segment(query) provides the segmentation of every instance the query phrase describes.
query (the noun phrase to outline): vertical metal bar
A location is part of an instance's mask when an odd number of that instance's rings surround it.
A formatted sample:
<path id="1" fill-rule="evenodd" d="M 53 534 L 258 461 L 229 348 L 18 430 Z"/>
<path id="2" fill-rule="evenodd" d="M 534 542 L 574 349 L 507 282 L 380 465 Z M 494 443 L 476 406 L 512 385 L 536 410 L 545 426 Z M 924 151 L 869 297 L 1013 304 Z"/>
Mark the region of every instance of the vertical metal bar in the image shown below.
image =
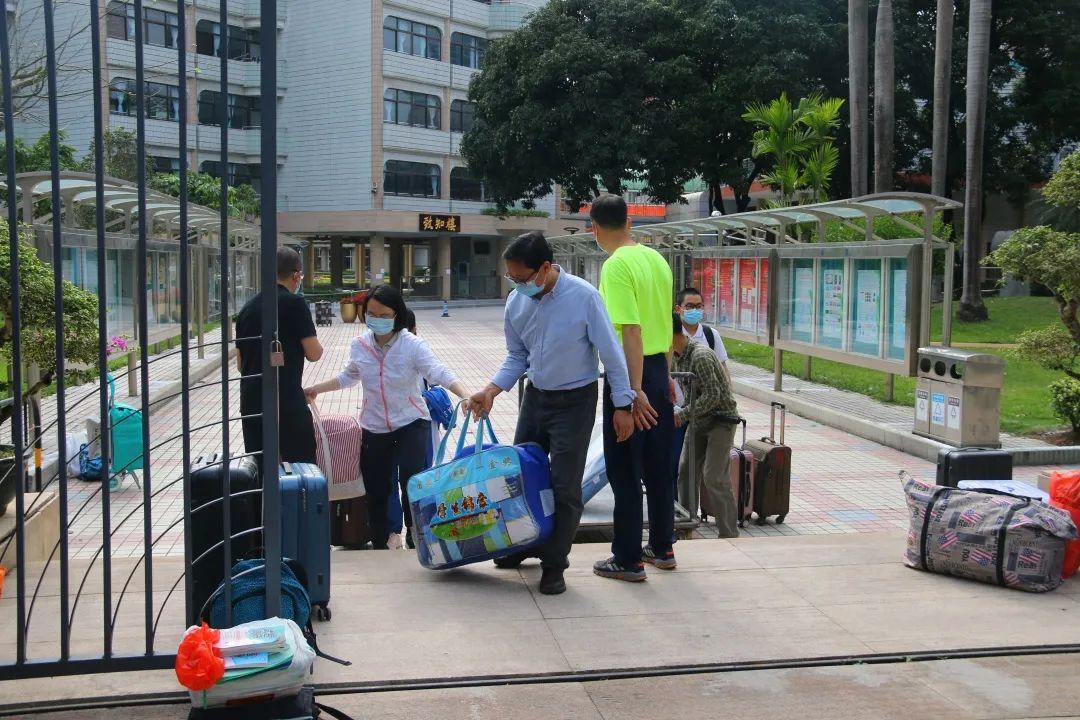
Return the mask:
<path id="1" fill-rule="evenodd" d="M 16 488 L 15 498 L 16 508 L 16 604 L 17 608 L 16 631 L 16 664 L 23 664 L 26 660 L 25 554 L 25 537 L 23 519 L 25 511 L 25 466 L 24 461 L 22 365 L 19 251 L 21 247 L 17 214 L 15 146 L 11 68 L 6 8 L 0 14 L 0 82 L 2 86 L 4 131 L 6 144 L 7 206 L 11 274 L 12 312 L 12 344 L 10 372 L 13 390 L 12 437 L 16 452 L 14 468 Z M 33 217 L 25 217 L 24 222 L 31 225 Z"/>
<path id="2" fill-rule="evenodd" d="M 924 208 L 923 236 L 922 281 L 923 286 L 918 296 L 921 302 L 919 338 L 920 346 L 927 347 L 930 343 L 930 329 L 933 262 L 933 246 L 932 242 L 933 214 L 929 209 Z"/>
<path id="3" fill-rule="evenodd" d="M 136 103 L 138 228 L 137 250 L 139 270 L 136 280 L 139 284 L 139 309 L 140 390 L 142 419 L 143 521 L 145 650 L 147 655 L 153 654 L 153 601 L 151 475 L 149 424 L 150 418 L 149 395 L 149 370 L 147 272 L 148 227 L 146 220 L 146 141 L 145 126 L 146 110 L 145 101 L 144 28 L 143 0 L 134 0 L 135 21 Z"/>
<path id="4" fill-rule="evenodd" d="M 57 446 L 61 460 L 57 471 L 62 473 L 67 464 L 66 424 L 63 298 L 63 268 L 59 153 L 59 126 L 57 100 L 58 95 L 53 0 L 44 0 L 43 7 L 45 25 L 46 65 L 48 97 L 52 225 L 52 243 L 54 308 L 56 410 Z M 70 655 L 68 586 L 69 582 L 68 543 L 68 488 L 65 478 L 58 483 L 60 524 L 59 543 L 60 565 L 60 660 L 67 661 Z M 99 267 L 103 262 L 104 258 L 99 258 Z"/>
<path id="5" fill-rule="evenodd" d="M 268 616 L 275 616 L 280 612 L 281 519 L 277 465 L 279 460 L 278 407 L 278 370 L 269 365 L 271 345 L 277 330 L 276 266 L 277 228 L 277 0 L 261 0 L 260 37 L 262 51 L 261 66 L 261 158 L 262 176 L 261 251 L 262 325 L 261 353 L 263 370 L 262 387 L 263 435 L 263 516 L 267 587 L 266 610 Z"/>
<path id="6" fill-rule="evenodd" d="M 945 251 L 945 257 L 944 292 L 942 312 L 942 338 L 941 342 L 943 347 L 951 347 L 953 296 L 955 261 L 955 248 L 950 241 Z"/>
<path id="7" fill-rule="evenodd" d="M 100 0 L 90 0 L 90 18 L 92 55 L 94 122 L 95 228 L 99 258 L 98 271 L 99 295 L 98 320 L 99 324 L 98 363 L 100 368 L 107 368 L 107 329 L 108 325 L 105 264 L 101 260 L 106 253 L 105 234 L 103 113 L 100 20 Z M 102 474 L 101 502 L 102 506 L 102 533 L 103 657 L 110 658 L 112 653 L 111 536 L 111 503 L 108 486 L 111 474 L 107 471 Z M 100 428 L 108 428 L 109 390 L 105 371 L 99 374 L 99 408 Z M 103 432 L 100 439 L 103 468 L 111 468 L 111 439 L 108 432 Z"/>
<path id="8" fill-rule="evenodd" d="M 186 71 L 187 51 L 186 22 L 186 3 L 182 0 L 177 3 L 178 31 L 177 35 L 179 84 L 179 210 L 180 256 L 179 261 L 181 344 L 181 380 L 182 464 L 185 589 L 185 614 L 188 625 L 197 624 L 198 608 L 192 608 L 193 576 L 191 565 L 193 557 L 192 539 L 190 469 L 191 460 L 190 437 L 190 395 L 188 389 L 190 385 L 189 327 L 190 277 L 189 221 L 188 212 L 188 154 L 187 143 L 188 77 Z"/>
<path id="9" fill-rule="evenodd" d="M 221 335 L 220 339 L 222 403 L 221 410 L 222 432 L 222 455 L 221 459 L 223 538 L 222 558 L 224 567 L 223 578 L 231 578 L 232 550 L 230 459 L 230 439 L 229 344 L 229 272 L 228 251 L 229 247 L 228 214 L 228 138 L 229 122 L 228 83 L 228 0 L 220 0 L 219 11 L 219 54 L 220 58 L 219 93 L 221 112 L 220 121 L 219 206 L 219 227 L 220 319 Z M 230 581 L 224 583 L 224 601 L 226 612 L 226 625 L 232 626 L 232 589 Z"/>

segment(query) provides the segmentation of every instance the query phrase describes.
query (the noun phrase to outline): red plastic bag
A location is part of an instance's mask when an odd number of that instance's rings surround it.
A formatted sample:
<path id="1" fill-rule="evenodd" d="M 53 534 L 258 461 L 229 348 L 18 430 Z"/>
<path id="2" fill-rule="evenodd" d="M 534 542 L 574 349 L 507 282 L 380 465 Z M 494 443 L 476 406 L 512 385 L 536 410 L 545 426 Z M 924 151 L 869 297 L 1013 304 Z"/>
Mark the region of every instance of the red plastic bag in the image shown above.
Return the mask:
<path id="1" fill-rule="evenodd" d="M 1054 472 L 1051 477 L 1049 493 L 1052 505 L 1068 512 L 1076 525 L 1080 529 L 1080 470 L 1073 471 Z M 1080 567 L 1080 538 L 1070 542 L 1067 546 L 1063 565 L 1062 578 L 1068 578 L 1076 573 Z"/>
<path id="2" fill-rule="evenodd" d="M 204 621 L 201 626 L 186 633 L 179 646 L 175 664 L 176 675 L 181 685 L 193 691 L 202 691 L 213 687 L 224 674 L 224 659 L 216 652 L 214 647 L 220 636 L 220 631 L 210 628 Z"/>

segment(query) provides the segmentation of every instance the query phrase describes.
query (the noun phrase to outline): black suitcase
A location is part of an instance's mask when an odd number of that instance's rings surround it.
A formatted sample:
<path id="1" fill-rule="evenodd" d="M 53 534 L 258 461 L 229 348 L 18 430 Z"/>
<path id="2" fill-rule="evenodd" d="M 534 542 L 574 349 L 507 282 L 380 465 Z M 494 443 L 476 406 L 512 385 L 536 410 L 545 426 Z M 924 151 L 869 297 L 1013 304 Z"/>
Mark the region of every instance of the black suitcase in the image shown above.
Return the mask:
<path id="1" fill-rule="evenodd" d="M 967 480 L 1011 480 L 1013 468 L 1011 452 L 998 449 L 970 448 L 942 448 L 938 455 L 936 482 L 938 486 L 957 487 L 959 482 Z"/>
<path id="2" fill-rule="evenodd" d="M 195 613 L 201 613 L 202 606 L 224 579 L 226 570 L 223 556 L 224 518 L 223 505 L 221 501 L 223 484 L 221 458 L 215 453 L 194 459 L 190 474 L 193 608 Z M 251 558 L 263 544 L 260 528 L 262 503 L 260 476 L 255 459 L 249 456 L 233 459 L 229 464 L 231 533 L 232 537 L 230 567 L 239 560 Z"/>

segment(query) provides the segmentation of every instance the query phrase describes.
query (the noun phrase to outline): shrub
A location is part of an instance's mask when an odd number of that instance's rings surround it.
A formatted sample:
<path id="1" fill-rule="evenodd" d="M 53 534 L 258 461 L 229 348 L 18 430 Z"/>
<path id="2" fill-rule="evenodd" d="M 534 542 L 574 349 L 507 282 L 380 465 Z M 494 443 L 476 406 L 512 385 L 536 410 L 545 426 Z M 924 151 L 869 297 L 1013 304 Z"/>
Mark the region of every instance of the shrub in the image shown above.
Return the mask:
<path id="1" fill-rule="evenodd" d="M 1070 378 L 1065 378 L 1054 382 L 1050 385 L 1051 395 L 1051 406 L 1057 416 L 1066 422 L 1070 424 L 1074 433 L 1080 433 L 1080 381 Z"/>

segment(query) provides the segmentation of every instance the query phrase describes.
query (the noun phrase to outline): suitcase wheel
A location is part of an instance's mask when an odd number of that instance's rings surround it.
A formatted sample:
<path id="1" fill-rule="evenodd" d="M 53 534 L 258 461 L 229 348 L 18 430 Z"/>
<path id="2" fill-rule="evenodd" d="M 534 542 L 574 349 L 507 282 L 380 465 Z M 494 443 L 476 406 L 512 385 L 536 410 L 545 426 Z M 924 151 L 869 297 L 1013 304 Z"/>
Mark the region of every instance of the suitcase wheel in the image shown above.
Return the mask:
<path id="1" fill-rule="evenodd" d="M 781 525 L 784 521 L 786 517 L 786 515 L 779 515 L 776 519 L 776 523 Z"/>
<path id="2" fill-rule="evenodd" d="M 325 622 L 331 620 L 332 614 L 329 606 L 324 604 L 322 605 L 317 605 L 314 607 L 316 619 Z"/>
<path id="3" fill-rule="evenodd" d="M 767 524 L 767 518 L 764 516 L 759 515 L 755 520 L 755 524 L 762 526 Z"/>

